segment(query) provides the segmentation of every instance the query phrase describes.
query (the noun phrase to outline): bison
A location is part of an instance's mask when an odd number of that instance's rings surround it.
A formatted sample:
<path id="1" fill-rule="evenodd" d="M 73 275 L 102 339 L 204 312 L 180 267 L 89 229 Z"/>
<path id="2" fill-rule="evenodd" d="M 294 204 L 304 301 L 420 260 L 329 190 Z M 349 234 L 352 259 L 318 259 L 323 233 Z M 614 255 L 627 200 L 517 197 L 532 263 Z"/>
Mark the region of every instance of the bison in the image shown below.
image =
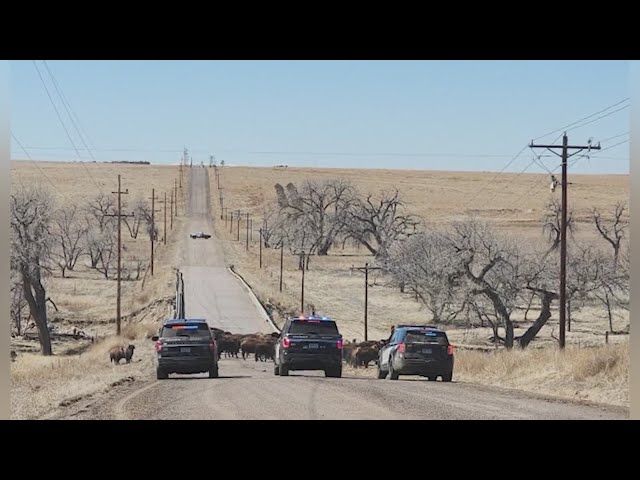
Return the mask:
<path id="1" fill-rule="evenodd" d="M 134 352 L 135 346 L 130 344 L 125 348 L 121 346 L 114 347 L 109 350 L 110 362 L 114 362 L 115 364 L 119 364 L 120 360 L 125 359 L 126 363 L 130 363 Z"/>

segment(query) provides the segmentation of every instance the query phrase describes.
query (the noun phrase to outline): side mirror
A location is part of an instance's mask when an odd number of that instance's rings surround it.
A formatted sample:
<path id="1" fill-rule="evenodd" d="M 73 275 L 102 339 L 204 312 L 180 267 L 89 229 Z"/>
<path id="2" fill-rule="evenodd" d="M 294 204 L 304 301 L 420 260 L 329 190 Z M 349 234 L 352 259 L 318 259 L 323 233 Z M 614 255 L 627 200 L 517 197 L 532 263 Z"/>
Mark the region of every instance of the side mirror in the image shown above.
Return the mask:
<path id="1" fill-rule="evenodd" d="M 150 338 L 152 339 L 150 340 L 154 341 L 154 342 L 159 340 L 159 337 L 156 335 Z"/>

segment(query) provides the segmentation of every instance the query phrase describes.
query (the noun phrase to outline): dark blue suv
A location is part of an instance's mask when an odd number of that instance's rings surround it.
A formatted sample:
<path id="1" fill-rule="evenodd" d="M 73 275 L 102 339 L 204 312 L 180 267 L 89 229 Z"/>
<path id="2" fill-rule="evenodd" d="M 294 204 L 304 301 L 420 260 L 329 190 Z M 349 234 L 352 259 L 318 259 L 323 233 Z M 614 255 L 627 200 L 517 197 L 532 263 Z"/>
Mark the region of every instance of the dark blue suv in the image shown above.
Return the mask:
<path id="1" fill-rule="evenodd" d="M 157 336 L 152 337 L 157 354 L 157 379 L 166 379 L 170 373 L 188 374 L 208 373 L 210 378 L 218 378 L 218 364 L 217 345 L 206 320 L 200 319 L 172 319 L 166 321 Z"/>
<path id="2" fill-rule="evenodd" d="M 454 359 L 453 345 L 449 343 L 446 333 L 432 326 L 398 325 L 394 329 L 393 333 L 386 344 L 379 350 L 378 369 L 378 379 L 385 379 L 388 375 L 391 380 L 397 380 L 400 375 L 418 375 L 426 377 L 430 380 L 435 380 L 440 376 L 444 382 L 451 382 L 453 377 Z"/>

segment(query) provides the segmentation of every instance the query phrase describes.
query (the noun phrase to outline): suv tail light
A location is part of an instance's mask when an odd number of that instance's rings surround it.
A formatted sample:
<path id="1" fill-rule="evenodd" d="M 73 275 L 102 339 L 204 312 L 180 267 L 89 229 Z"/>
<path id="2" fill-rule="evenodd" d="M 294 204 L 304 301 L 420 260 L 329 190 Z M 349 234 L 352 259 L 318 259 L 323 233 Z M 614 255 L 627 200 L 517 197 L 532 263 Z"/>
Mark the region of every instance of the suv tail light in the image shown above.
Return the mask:
<path id="1" fill-rule="evenodd" d="M 282 343 L 283 348 L 288 348 L 290 346 L 291 342 L 289 338 L 288 337 L 284 337 Z"/>
<path id="2" fill-rule="evenodd" d="M 454 353 L 454 346 L 450 344 L 448 345 L 447 354 L 449 355 L 453 355 Z"/>
<path id="3" fill-rule="evenodd" d="M 156 352 L 160 352 L 162 349 L 162 345 L 160 340 L 157 340 L 154 345 Z"/>
<path id="4" fill-rule="evenodd" d="M 398 346 L 397 351 L 400 353 L 404 353 L 406 349 L 406 344 L 402 343 L 401 342 Z"/>
<path id="5" fill-rule="evenodd" d="M 342 349 L 343 347 L 343 343 L 342 339 L 338 339 L 340 340 L 337 340 L 337 347 L 338 349 Z"/>

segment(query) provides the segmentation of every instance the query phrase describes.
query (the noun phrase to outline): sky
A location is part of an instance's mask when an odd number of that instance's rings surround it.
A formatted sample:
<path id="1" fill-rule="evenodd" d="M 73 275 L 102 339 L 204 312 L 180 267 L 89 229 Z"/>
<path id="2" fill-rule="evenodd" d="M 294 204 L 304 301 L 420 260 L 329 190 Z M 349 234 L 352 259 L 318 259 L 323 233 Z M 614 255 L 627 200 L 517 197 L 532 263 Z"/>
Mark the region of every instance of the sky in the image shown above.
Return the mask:
<path id="1" fill-rule="evenodd" d="M 388 168 L 435 170 L 539 172 L 557 169 L 560 159 L 546 151 L 536 164 L 533 151 L 525 147 L 531 140 L 604 110 L 568 130 L 569 144 L 586 145 L 590 138 L 608 150 L 576 158 L 570 170 L 575 173 L 628 173 L 629 165 L 630 82 L 628 61 L 189 61 L 50 61 L 10 61 L 10 110 L 11 132 L 34 160 L 127 160 L 177 164 L 185 146 L 196 164 L 208 162 L 210 154 L 229 165 Z M 75 122 L 71 121 L 49 73 L 70 106 Z M 12 159 L 28 158 L 16 142 L 12 141 Z M 536 142 L 560 143 L 559 132 L 539 138 Z"/>

